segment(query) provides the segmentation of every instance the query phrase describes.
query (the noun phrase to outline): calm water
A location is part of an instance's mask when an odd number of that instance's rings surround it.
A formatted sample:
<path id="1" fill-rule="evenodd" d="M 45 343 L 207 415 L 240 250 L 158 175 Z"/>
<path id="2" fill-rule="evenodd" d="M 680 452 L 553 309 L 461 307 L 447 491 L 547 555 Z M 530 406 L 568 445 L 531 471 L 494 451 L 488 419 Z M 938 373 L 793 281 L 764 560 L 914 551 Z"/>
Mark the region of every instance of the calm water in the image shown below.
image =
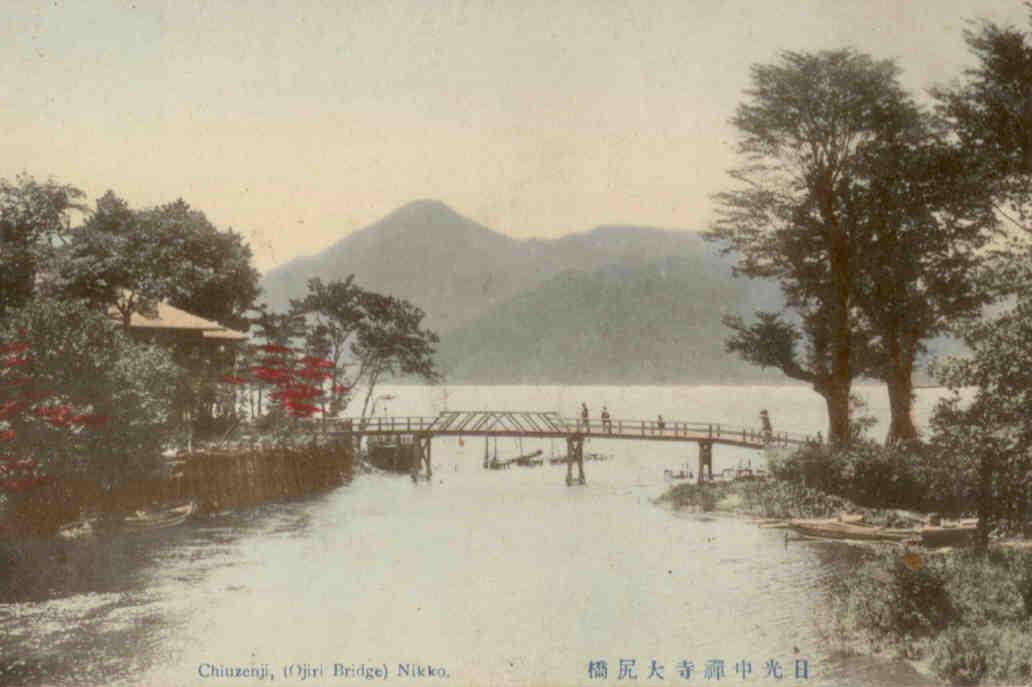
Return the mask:
<path id="1" fill-rule="evenodd" d="M 687 659 L 695 665 L 691 680 L 700 683 L 707 659 L 724 659 L 725 680 L 741 681 L 735 665 L 744 659 L 752 664 L 747 683 L 779 684 L 765 675 L 770 658 L 784 665 L 785 683 L 794 682 L 794 659 L 807 658 L 810 684 L 923 684 L 908 666 L 839 656 L 828 637 L 827 587 L 856 554 L 838 545 L 784 542 L 784 533 L 730 518 L 673 512 L 650 502 L 666 488 L 662 469 L 695 460 L 695 446 L 592 440 L 586 450 L 613 454 L 608 462 L 586 462 L 587 487 L 566 488 L 563 466 L 482 471 L 483 439 L 435 439 L 433 484 L 382 474 L 361 475 L 350 485 L 317 497 L 189 523 L 176 530 L 88 543 L 32 542 L 0 553 L 0 685 L 131 685 L 257 684 L 253 678 L 201 678 L 202 665 L 270 668 L 279 683 L 301 681 L 283 675 L 285 664 L 323 665 L 326 674 L 304 681 L 308 684 L 347 684 L 360 678 L 332 677 L 333 664 L 384 666 L 392 683 L 569 685 L 604 683 L 588 679 L 588 661 L 607 660 L 609 683 L 619 683 L 619 659 L 634 659 L 638 681 L 647 683 L 652 660 L 661 665 L 665 683 L 683 683 L 677 664 Z M 761 408 L 769 408 L 776 430 L 815 432 L 825 424 L 821 400 L 806 389 L 773 387 L 579 387 L 425 388 L 397 387 L 386 411 L 395 416 L 471 408 L 557 410 L 573 417 L 583 399 L 595 415 L 605 402 L 615 418 L 649 418 L 755 424 Z M 755 452 L 716 447 L 714 470 L 761 458 Z M 448 672 L 445 680 L 398 677 L 398 663 L 439 667 Z M 864 391 L 884 429 L 887 403 L 879 389 Z M 918 419 L 925 420 L 938 391 L 922 391 L 918 401 Z M 523 449 L 559 453 L 560 445 L 524 440 Z M 520 446 L 512 439 L 498 443 L 499 457 L 515 456 Z"/>

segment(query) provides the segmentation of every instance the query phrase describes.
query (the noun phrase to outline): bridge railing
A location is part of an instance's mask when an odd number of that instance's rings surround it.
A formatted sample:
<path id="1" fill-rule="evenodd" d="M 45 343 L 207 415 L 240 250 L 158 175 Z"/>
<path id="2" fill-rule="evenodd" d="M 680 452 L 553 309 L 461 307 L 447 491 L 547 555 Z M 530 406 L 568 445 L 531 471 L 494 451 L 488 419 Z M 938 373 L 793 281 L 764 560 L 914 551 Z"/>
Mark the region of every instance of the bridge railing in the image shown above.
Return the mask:
<path id="1" fill-rule="evenodd" d="M 721 423 L 711 423 L 647 420 L 615 419 L 606 420 L 596 419 L 563 419 L 567 430 L 574 433 L 595 434 L 603 436 L 609 434 L 622 436 L 637 435 L 647 438 L 708 438 L 716 440 L 739 441 L 745 443 L 768 444 L 779 446 L 801 445 L 811 442 L 812 438 L 807 435 L 785 432 L 765 432 L 760 428 L 728 425 Z"/>
<path id="2" fill-rule="evenodd" d="M 556 425 L 538 429 L 524 428 L 516 431 L 526 436 L 554 436 L 556 432 L 602 436 L 611 435 L 624 437 L 637 436 L 649 439 L 704 439 L 788 447 L 812 442 L 811 436 L 786 432 L 766 432 L 757 428 L 714 423 L 622 419 L 603 420 L 599 419 L 580 420 L 555 416 Z M 471 428 L 453 427 L 441 422 L 441 416 L 371 416 L 366 418 L 332 418 L 326 420 L 328 431 L 351 431 L 370 434 L 393 434 L 435 432 L 445 434 L 512 433 L 513 427 L 495 427 L 482 431 Z"/>
<path id="3" fill-rule="evenodd" d="M 423 432 L 429 430 L 433 423 L 437 420 L 437 416 L 372 416 L 364 418 L 355 417 L 335 418 L 328 418 L 325 420 L 328 431 L 348 431 L 372 433 L 394 433 Z"/>

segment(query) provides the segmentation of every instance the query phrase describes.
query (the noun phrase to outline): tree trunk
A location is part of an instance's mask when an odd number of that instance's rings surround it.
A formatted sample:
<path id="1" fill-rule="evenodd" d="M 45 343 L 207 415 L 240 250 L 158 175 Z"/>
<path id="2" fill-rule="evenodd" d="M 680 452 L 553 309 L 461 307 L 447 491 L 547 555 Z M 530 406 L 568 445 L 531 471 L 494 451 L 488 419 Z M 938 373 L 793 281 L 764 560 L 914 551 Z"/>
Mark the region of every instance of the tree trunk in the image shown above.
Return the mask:
<path id="1" fill-rule="evenodd" d="M 827 406 L 828 416 L 828 432 L 829 444 L 834 447 L 848 444 L 850 440 L 850 410 L 849 406 L 850 386 L 847 381 L 845 385 L 838 383 L 830 384 L 828 390 L 822 393 Z"/>
<path id="2" fill-rule="evenodd" d="M 829 172 L 827 178 L 822 179 L 818 189 L 818 198 L 825 227 L 829 254 L 831 289 L 828 305 L 828 327 L 830 334 L 831 357 L 828 406 L 829 414 L 829 442 L 833 445 L 849 443 L 851 439 L 849 401 L 852 377 L 851 362 L 850 279 L 849 240 L 839 221 L 835 208 L 833 183 Z"/>
<path id="3" fill-rule="evenodd" d="M 890 425 L 886 439 L 886 445 L 918 439 L 918 432 L 912 417 L 913 395 L 912 364 L 904 360 L 898 360 L 891 363 L 886 378 L 891 414 Z"/>

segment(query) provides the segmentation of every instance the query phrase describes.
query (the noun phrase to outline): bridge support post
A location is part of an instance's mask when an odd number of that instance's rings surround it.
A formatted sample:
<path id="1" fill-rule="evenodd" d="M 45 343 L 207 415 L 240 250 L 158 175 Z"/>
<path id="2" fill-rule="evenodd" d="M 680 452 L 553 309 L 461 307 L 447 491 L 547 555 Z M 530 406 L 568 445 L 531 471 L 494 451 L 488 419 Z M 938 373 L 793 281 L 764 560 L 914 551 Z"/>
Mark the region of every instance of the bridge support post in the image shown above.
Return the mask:
<path id="1" fill-rule="evenodd" d="M 576 461 L 578 468 L 578 476 L 577 483 L 582 485 L 586 483 L 583 462 L 583 451 L 584 437 L 581 436 L 567 437 L 567 467 L 566 484 L 569 486 L 574 484 L 573 471 L 573 465 Z"/>
<path id="2" fill-rule="evenodd" d="M 485 442 L 483 464 L 483 468 L 488 470 L 490 461 L 489 456 L 489 437 L 485 435 Z"/>
<path id="3" fill-rule="evenodd" d="M 432 437 L 431 435 L 427 435 L 426 440 L 425 454 L 426 474 L 428 481 L 432 476 L 432 464 L 431 459 Z"/>
<path id="4" fill-rule="evenodd" d="M 415 438 L 415 460 L 412 461 L 412 480 L 416 481 L 420 472 L 424 465 L 426 469 L 426 476 L 428 480 L 432 477 L 431 455 L 432 435 L 417 435 Z"/>
<path id="5" fill-rule="evenodd" d="M 702 484 L 705 478 L 712 480 L 712 462 L 713 444 L 709 441 L 698 441 L 699 450 L 698 483 Z"/>

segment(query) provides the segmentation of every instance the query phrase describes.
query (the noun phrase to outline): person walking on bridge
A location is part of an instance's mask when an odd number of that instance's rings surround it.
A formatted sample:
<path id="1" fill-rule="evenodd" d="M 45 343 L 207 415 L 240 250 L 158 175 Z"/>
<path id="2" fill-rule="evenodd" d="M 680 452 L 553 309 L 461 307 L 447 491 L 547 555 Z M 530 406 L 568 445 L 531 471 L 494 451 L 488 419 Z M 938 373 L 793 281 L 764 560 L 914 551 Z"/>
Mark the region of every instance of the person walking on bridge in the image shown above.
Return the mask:
<path id="1" fill-rule="evenodd" d="M 601 413 L 601 418 L 603 431 L 608 433 L 612 433 L 612 426 L 611 422 L 610 415 L 606 406 L 603 406 L 603 409 Z"/>
<path id="2" fill-rule="evenodd" d="M 767 409 L 762 409 L 760 415 L 762 430 L 762 435 L 765 443 L 769 444 L 772 440 L 773 434 L 771 421 Z"/>
<path id="3" fill-rule="evenodd" d="M 586 403 L 582 402 L 581 413 L 581 418 L 582 428 L 584 432 L 590 432 L 589 419 L 589 410 Z"/>

